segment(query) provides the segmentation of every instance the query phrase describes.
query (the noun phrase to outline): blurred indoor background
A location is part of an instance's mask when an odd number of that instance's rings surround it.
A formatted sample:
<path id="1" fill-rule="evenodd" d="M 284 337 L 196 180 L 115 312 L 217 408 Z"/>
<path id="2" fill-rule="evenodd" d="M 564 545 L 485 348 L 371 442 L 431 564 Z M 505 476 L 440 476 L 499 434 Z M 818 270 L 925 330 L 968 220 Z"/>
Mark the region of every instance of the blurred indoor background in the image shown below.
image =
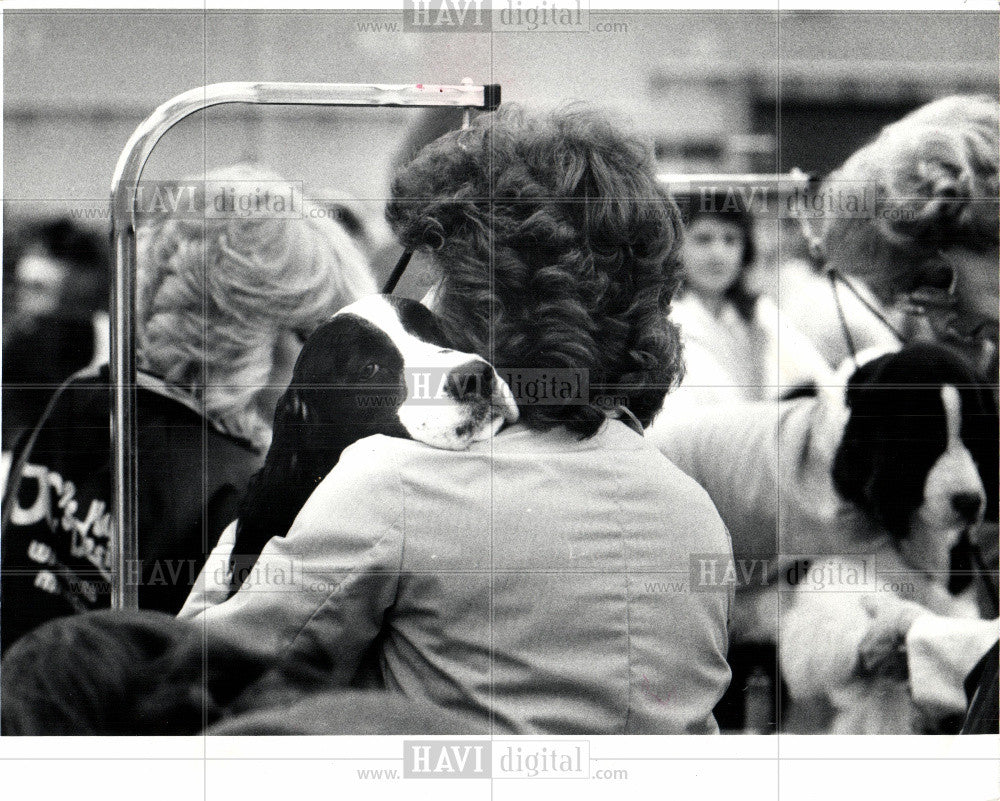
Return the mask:
<path id="1" fill-rule="evenodd" d="M 93 207 L 95 216 L 103 215 L 114 164 L 130 133 L 158 104 L 188 88 L 232 80 L 457 83 L 464 77 L 503 84 L 503 100 L 541 106 L 579 98 L 608 106 L 654 138 L 665 171 L 784 170 L 793 166 L 822 175 L 885 123 L 936 96 L 955 92 L 996 91 L 998 82 L 996 14 L 948 13 L 591 12 L 590 31 L 428 34 L 364 30 L 366 23 L 399 21 L 401 12 L 13 12 L 4 14 L 4 200 L 8 221 L 30 215 L 54 216 Z M 384 197 L 389 165 L 413 112 L 408 110 L 271 108 L 213 110 L 193 116 L 166 136 L 149 163 L 146 178 L 177 178 L 238 159 L 264 160 L 291 179 L 303 179 L 307 195 L 332 186 L 361 198 Z M 593 29 L 599 21 L 617 23 L 602 33 Z"/>

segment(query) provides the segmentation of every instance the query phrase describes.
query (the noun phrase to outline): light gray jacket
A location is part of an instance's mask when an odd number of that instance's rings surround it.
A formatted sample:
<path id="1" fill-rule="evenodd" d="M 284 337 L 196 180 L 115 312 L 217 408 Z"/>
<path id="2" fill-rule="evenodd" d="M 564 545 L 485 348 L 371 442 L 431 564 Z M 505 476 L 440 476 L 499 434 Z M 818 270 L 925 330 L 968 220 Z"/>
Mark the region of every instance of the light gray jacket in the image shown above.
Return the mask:
<path id="1" fill-rule="evenodd" d="M 627 425 L 612 419 L 592 438 L 582 441 L 562 429 L 540 434 L 517 424 L 463 452 L 437 450 L 424 444 L 377 435 L 352 444 L 300 512 L 287 536 L 270 539 L 242 589 L 224 603 L 225 566 L 230 547 L 225 534 L 181 616 L 202 620 L 208 629 L 285 657 L 327 660 L 336 684 L 358 683 L 359 673 L 372 674 L 389 689 L 477 717 L 488 731 L 513 733 L 656 734 L 717 732 L 712 710 L 730 681 L 726 657 L 731 596 L 725 589 L 690 593 L 688 579 L 692 554 L 732 554 L 728 534 L 705 492 Z"/>

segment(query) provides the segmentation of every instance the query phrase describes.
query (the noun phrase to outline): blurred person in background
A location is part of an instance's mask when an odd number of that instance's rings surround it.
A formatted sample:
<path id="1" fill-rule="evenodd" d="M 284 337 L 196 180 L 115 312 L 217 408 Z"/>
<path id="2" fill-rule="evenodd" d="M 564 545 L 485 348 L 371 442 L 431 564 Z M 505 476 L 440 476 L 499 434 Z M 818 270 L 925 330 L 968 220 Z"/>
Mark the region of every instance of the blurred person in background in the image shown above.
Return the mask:
<path id="1" fill-rule="evenodd" d="M 453 713 L 386 693 L 329 691 L 323 672 L 304 662 L 279 663 L 272 657 L 214 636 L 207 637 L 199 627 L 160 612 L 101 610 L 49 621 L 21 638 L 5 655 L 0 673 L 0 733 L 4 736 L 137 736 L 192 735 L 200 733 L 232 735 L 267 734 L 448 734 L 468 730 L 468 724 Z"/>
<path id="2" fill-rule="evenodd" d="M 152 611 L 98 610 L 50 620 L 27 633 L 5 652 L 0 670 L 2 736 L 64 736 L 191 735 L 220 720 L 244 689 L 259 682 L 274 666 L 260 656 L 214 638 L 205 638 L 200 630 L 165 613 Z M 282 682 L 291 697 L 293 688 L 304 683 L 287 674 Z M 266 706 L 264 687 L 257 685 L 255 694 Z M 308 682 L 308 671 L 303 668 L 298 677 Z"/>
<path id="3" fill-rule="evenodd" d="M 837 286 L 836 296 L 828 278 L 809 256 L 808 244 L 796 215 L 807 211 L 795 207 L 793 198 L 783 198 L 780 217 L 768 229 L 769 238 L 760 243 L 757 264 L 748 281 L 751 290 L 768 295 L 777 306 L 783 319 L 810 341 L 832 369 L 836 369 L 851 356 L 841 321 L 841 309 L 855 347 L 859 352 L 866 349 L 894 350 L 900 342 L 895 334 L 873 314 L 854 293 L 858 293 L 870 304 L 877 304 L 876 297 L 857 276 L 850 279 L 854 292 L 843 286 Z M 886 311 L 889 319 L 902 326 L 902 314 Z"/>
<path id="4" fill-rule="evenodd" d="M 267 169 L 239 164 L 188 182 L 194 188 L 195 210 L 151 219 L 137 231 L 137 294 L 136 325 L 139 543 L 141 559 L 139 599 L 141 607 L 177 613 L 210 547 L 235 515 L 240 497 L 268 448 L 274 411 L 305 338 L 339 308 L 375 290 L 367 265 L 346 231 L 336 221 L 304 212 L 300 217 L 208 215 L 207 183 L 253 194 L 255 185 L 282 181 Z M 111 472 L 109 369 L 105 366 L 76 376 L 61 389 L 18 452 L 4 498 L 2 544 L 4 563 L 0 633 L 4 650 L 24 633 L 51 617 L 108 606 L 111 575 Z"/>
<path id="5" fill-rule="evenodd" d="M 936 340 L 964 354 L 996 397 L 998 378 L 998 319 L 1000 315 L 1000 230 L 998 166 L 1000 159 L 1000 104 L 994 96 L 949 96 L 927 104 L 885 128 L 827 178 L 820 192 L 825 213 L 815 250 L 827 268 L 864 279 L 887 309 L 899 309 L 908 315 L 907 338 Z M 911 691 L 916 699 L 925 694 L 931 699 L 941 686 L 965 692 L 972 704 L 963 731 L 970 733 L 997 732 L 998 656 L 995 618 L 964 627 L 926 615 L 899 622 L 899 629 L 882 633 L 886 640 L 906 636 Z M 984 521 L 971 535 L 977 551 L 980 604 L 984 616 L 996 618 L 998 560 L 997 509 L 986 508 Z M 838 213 L 851 198 L 865 213 Z M 983 654 L 984 633 L 993 648 Z"/>
<path id="6" fill-rule="evenodd" d="M 0 733 L 4 736 L 150 736 L 206 734 L 239 735 L 262 734 L 453 734 L 475 731 L 466 720 L 456 714 L 392 693 L 330 690 L 324 673 L 314 665 L 296 661 L 280 663 L 272 656 L 205 633 L 199 627 L 160 612 L 100 610 L 49 621 L 21 638 L 4 656 L 0 679 Z"/>
<path id="7" fill-rule="evenodd" d="M 885 307 L 900 309 L 911 314 L 911 336 L 943 342 L 963 352 L 992 384 L 996 379 L 1000 280 L 998 235 L 998 101 L 988 96 L 950 96 L 928 104 L 883 129 L 874 140 L 854 154 L 825 181 L 819 192 L 824 212 L 818 245 L 826 268 L 864 280 Z M 841 213 L 851 199 L 863 213 Z"/>
<path id="8" fill-rule="evenodd" d="M 826 381 L 830 371 L 827 362 L 810 342 L 782 318 L 772 299 L 751 290 L 750 277 L 755 258 L 754 220 L 743 199 L 736 193 L 709 189 L 677 199 L 687 222 L 682 253 L 684 281 L 672 309 L 672 320 L 680 327 L 684 351 L 685 374 L 681 386 L 667 397 L 664 409 L 674 413 L 691 405 L 773 399 L 792 387 Z"/>
<path id="9" fill-rule="evenodd" d="M 107 361 L 109 354 L 109 322 L 107 312 L 109 284 L 110 253 L 106 237 L 65 219 L 29 223 L 6 238 L 4 252 L 5 284 L 3 314 L 2 421 L 2 450 L 9 455 L 19 438 L 29 431 L 48 400 L 61 383 L 79 369 Z"/>

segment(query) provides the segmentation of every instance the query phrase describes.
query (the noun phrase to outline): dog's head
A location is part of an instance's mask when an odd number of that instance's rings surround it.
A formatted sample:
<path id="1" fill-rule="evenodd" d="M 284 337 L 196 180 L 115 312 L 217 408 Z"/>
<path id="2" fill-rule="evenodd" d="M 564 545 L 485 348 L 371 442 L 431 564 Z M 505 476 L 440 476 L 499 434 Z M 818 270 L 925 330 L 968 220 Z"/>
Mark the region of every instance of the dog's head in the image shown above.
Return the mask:
<path id="1" fill-rule="evenodd" d="M 449 349 L 432 312 L 414 300 L 387 296 L 369 296 L 345 307 L 313 334 L 300 352 L 289 387 L 280 401 L 275 420 L 275 438 L 291 439 L 299 451 L 339 449 L 365 436 L 378 433 L 417 440 L 439 448 L 461 451 L 474 441 L 492 436 L 504 423 L 518 420 L 518 410 L 510 389 L 482 357 Z"/>
<path id="2" fill-rule="evenodd" d="M 497 432 L 504 423 L 518 420 L 518 409 L 508 386 L 482 357 L 449 349 L 433 313 L 416 301 L 386 296 L 369 296 L 349 305 L 313 333 L 299 354 L 290 384 L 280 399 L 275 413 L 272 442 L 261 470 L 254 476 L 239 505 L 236 541 L 231 557 L 233 593 L 241 584 L 266 542 L 273 536 L 284 536 L 313 490 L 337 463 L 343 450 L 357 440 L 377 434 L 416 440 L 443 449 L 460 450 Z"/>
<path id="3" fill-rule="evenodd" d="M 860 367 L 847 382 L 846 399 L 849 414 L 833 464 L 833 481 L 839 493 L 868 513 L 891 534 L 906 562 L 942 580 L 947 576 L 953 548 L 968 541 L 968 531 L 985 517 L 995 520 L 997 513 L 998 430 L 996 406 L 989 388 L 979 382 L 971 366 L 957 353 L 939 345 L 919 344 L 880 357 Z"/>

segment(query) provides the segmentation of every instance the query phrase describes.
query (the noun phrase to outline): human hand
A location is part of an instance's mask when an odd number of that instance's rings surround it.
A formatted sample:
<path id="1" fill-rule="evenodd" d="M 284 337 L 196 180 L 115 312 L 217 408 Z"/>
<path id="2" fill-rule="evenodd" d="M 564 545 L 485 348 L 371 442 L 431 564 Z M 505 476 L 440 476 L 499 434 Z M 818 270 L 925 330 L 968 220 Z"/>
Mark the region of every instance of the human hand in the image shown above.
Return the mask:
<path id="1" fill-rule="evenodd" d="M 906 634 L 916 618 L 923 612 L 920 608 L 908 603 L 887 605 L 879 604 L 872 596 L 862 596 L 861 603 L 870 619 L 870 626 L 858 646 L 858 661 L 854 671 L 859 675 L 868 678 L 878 677 L 907 680 L 909 676 L 905 643 Z"/>

